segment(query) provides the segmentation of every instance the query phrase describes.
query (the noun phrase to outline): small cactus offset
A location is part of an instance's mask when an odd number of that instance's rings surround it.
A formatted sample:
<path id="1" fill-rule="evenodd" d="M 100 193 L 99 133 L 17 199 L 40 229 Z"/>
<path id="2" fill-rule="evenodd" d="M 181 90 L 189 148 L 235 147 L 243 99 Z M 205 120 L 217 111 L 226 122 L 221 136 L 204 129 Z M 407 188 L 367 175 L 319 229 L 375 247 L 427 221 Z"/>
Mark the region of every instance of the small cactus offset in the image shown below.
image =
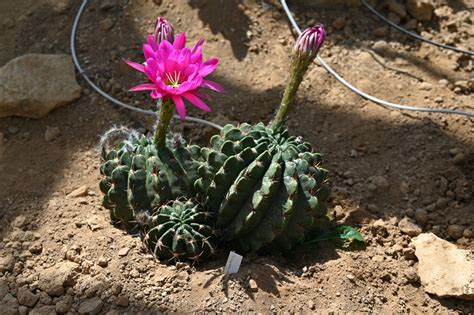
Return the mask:
<path id="1" fill-rule="evenodd" d="M 201 211 L 199 206 L 191 201 L 184 202 L 177 200 L 172 203 L 162 206 L 157 214 L 149 217 L 146 232 L 144 236 L 144 241 L 152 253 L 161 260 L 169 262 L 184 261 L 198 262 L 214 254 L 215 250 L 215 246 L 214 217 L 213 213 Z"/>
<path id="2" fill-rule="evenodd" d="M 181 137 L 177 135 L 168 135 L 165 146 L 158 148 L 151 139 L 143 136 L 130 141 L 123 141 L 118 148 L 103 153 L 103 163 L 100 167 L 101 174 L 105 177 L 100 181 L 100 189 L 104 194 L 103 205 L 111 211 L 111 218 L 113 222 L 120 224 L 126 229 L 134 228 L 135 213 L 141 211 L 151 213 L 153 209 L 165 203 L 178 197 L 191 195 L 193 193 L 192 184 L 197 177 L 195 163 L 191 158 L 191 153 Z"/>
<path id="3" fill-rule="evenodd" d="M 281 127 L 276 129 L 260 124 L 253 126 L 245 123 L 237 127 L 230 125 L 225 126 L 220 134 L 211 138 L 211 148 L 202 148 L 203 161 L 198 171 L 200 176 L 195 185 L 201 199 L 211 210 L 217 213 L 216 227 L 225 241 L 234 243 L 241 251 L 257 250 L 271 242 L 283 250 L 289 250 L 294 245 L 302 241 L 306 233 L 317 219 L 326 215 L 327 201 L 329 194 L 326 184 L 328 172 L 319 166 L 322 160 L 320 154 L 312 152 L 311 146 L 307 143 L 302 142 L 300 138 L 289 136 L 285 128 Z"/>

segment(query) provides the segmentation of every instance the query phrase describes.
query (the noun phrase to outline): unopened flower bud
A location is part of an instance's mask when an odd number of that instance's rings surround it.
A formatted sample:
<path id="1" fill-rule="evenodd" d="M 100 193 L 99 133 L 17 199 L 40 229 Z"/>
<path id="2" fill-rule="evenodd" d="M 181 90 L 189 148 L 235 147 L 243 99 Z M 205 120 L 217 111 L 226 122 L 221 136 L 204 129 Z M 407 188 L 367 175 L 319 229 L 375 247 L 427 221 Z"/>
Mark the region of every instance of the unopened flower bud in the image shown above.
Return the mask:
<path id="1" fill-rule="evenodd" d="M 308 56 L 312 62 L 317 55 L 320 48 L 325 40 L 326 34 L 323 23 L 315 26 L 307 28 L 300 34 L 296 42 L 294 49 L 299 52 L 303 54 Z"/>
<path id="2" fill-rule="evenodd" d="M 168 42 L 173 43 L 174 39 L 174 30 L 172 24 L 163 17 L 158 17 L 156 23 L 155 30 L 153 35 L 157 42 L 159 43 L 163 40 L 167 40 Z"/>

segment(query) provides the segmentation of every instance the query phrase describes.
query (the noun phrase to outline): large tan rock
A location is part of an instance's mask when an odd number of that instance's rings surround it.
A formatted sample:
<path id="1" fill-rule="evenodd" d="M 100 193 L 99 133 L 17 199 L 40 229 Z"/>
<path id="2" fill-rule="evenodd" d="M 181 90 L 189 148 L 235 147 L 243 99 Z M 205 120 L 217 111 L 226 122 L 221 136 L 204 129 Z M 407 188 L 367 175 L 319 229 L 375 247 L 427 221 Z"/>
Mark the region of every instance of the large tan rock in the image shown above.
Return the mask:
<path id="1" fill-rule="evenodd" d="M 424 233 L 411 240 L 416 247 L 415 254 L 419 261 L 418 272 L 421 282 L 426 292 L 441 297 L 456 297 L 469 300 L 474 300 L 474 260 L 470 255 L 469 251 L 460 249 L 455 245 L 444 240 L 431 233 Z"/>
<path id="2" fill-rule="evenodd" d="M 81 88 L 78 84 L 75 77 L 74 67 L 69 55 L 28 54 L 16 58 L 10 61 L 0 69 L 0 117 L 13 116 L 19 116 L 33 118 L 40 118 L 46 115 L 55 108 L 68 104 L 80 97 Z"/>
<path id="3" fill-rule="evenodd" d="M 411 16 L 412 15 L 416 20 L 421 21 L 431 21 L 434 10 L 434 6 L 431 0 L 408 0 L 407 3 L 407 9 Z"/>

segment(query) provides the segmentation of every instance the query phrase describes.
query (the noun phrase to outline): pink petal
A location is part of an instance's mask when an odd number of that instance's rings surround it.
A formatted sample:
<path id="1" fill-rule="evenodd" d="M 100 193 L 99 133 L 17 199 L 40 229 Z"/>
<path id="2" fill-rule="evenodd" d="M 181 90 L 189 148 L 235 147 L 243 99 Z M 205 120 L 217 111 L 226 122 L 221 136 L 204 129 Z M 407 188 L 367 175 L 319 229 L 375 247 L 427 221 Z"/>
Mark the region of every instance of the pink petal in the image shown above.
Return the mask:
<path id="1" fill-rule="evenodd" d="M 224 87 L 217 83 L 213 81 L 207 80 L 203 80 L 201 86 L 205 88 L 208 88 L 217 92 L 225 92 Z"/>
<path id="2" fill-rule="evenodd" d="M 201 53 L 202 47 L 205 41 L 204 39 L 200 39 L 194 46 L 191 51 L 192 54 L 199 53 Z"/>
<path id="3" fill-rule="evenodd" d="M 153 35 L 149 34 L 147 37 L 147 43 L 154 51 L 158 50 L 158 46 L 159 47 L 157 42 Z"/>
<path id="4" fill-rule="evenodd" d="M 171 97 L 173 101 L 175 104 L 176 109 L 182 121 L 184 121 L 186 116 L 186 112 L 185 105 L 181 97 L 182 96 L 175 95 L 171 95 Z"/>
<path id="5" fill-rule="evenodd" d="M 205 99 L 209 101 L 211 100 L 211 97 L 207 94 L 203 92 L 199 91 L 196 90 L 196 91 L 191 92 L 196 96 L 200 98 Z"/>
<path id="6" fill-rule="evenodd" d="M 211 112 L 211 108 L 208 107 L 200 98 L 189 92 L 187 92 L 183 94 L 184 97 L 195 106 L 200 109 L 207 112 Z"/>
<path id="7" fill-rule="evenodd" d="M 151 58 L 155 58 L 156 55 L 155 50 L 153 50 L 152 46 L 148 45 L 149 44 L 145 44 L 143 45 L 143 49 L 144 55 L 146 60 Z"/>
<path id="8" fill-rule="evenodd" d="M 129 91 L 137 91 L 152 90 L 156 90 L 156 85 L 154 84 L 147 83 L 145 84 L 141 84 L 131 88 Z"/>
<path id="9" fill-rule="evenodd" d="M 215 71 L 216 68 L 219 61 L 217 58 L 210 58 L 210 59 L 203 63 L 199 72 L 200 75 L 204 77 Z"/>
<path id="10" fill-rule="evenodd" d="M 168 58 L 168 57 L 174 49 L 173 45 L 168 41 L 164 39 L 159 43 L 158 55 L 160 55 L 162 60 L 166 61 Z"/>
<path id="11" fill-rule="evenodd" d="M 151 92 L 150 95 L 153 99 L 155 99 L 162 98 L 163 96 L 163 94 L 155 90 L 156 91 Z"/>
<path id="12" fill-rule="evenodd" d="M 145 73 L 145 66 L 141 64 L 128 60 L 124 60 L 125 63 L 136 70 L 140 71 L 141 72 Z"/>
<path id="13" fill-rule="evenodd" d="M 182 33 L 180 33 L 175 39 L 173 43 L 173 46 L 174 48 L 179 50 L 184 48 L 185 46 L 186 40 L 186 36 L 184 32 Z"/>

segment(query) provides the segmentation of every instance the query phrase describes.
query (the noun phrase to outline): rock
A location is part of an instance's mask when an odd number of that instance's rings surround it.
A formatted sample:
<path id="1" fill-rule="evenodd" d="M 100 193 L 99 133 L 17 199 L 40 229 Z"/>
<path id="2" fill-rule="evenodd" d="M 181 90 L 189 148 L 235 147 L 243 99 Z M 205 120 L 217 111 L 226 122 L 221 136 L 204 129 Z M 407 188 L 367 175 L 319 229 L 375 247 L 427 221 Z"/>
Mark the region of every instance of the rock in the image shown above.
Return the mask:
<path id="1" fill-rule="evenodd" d="M 88 217 L 87 222 L 86 220 L 87 224 L 92 231 L 96 231 L 102 229 L 102 227 L 98 222 L 99 219 L 98 216 L 93 216 L 89 218 Z"/>
<path id="2" fill-rule="evenodd" d="M 110 0 L 105 0 L 105 2 L 104 0 L 100 6 L 100 10 L 105 11 L 109 10 L 113 8 L 115 4 L 114 1 Z"/>
<path id="3" fill-rule="evenodd" d="M 35 308 L 30 311 L 29 315 L 56 315 L 55 307 L 50 305 L 45 305 L 47 306 L 43 306 Z"/>
<path id="4" fill-rule="evenodd" d="M 86 184 L 75 189 L 67 195 L 69 196 L 67 197 L 74 198 L 75 198 L 87 196 L 88 192 L 88 186 L 87 188 Z"/>
<path id="5" fill-rule="evenodd" d="M 29 314 L 29 308 L 25 306 L 21 305 L 18 308 L 18 314 L 21 315 L 25 315 Z"/>
<path id="6" fill-rule="evenodd" d="M 372 45 L 372 49 L 376 52 L 382 54 L 386 51 L 390 49 L 390 47 L 386 41 L 382 40 L 376 42 Z"/>
<path id="7" fill-rule="evenodd" d="M 116 299 L 116 303 L 118 306 L 122 306 L 125 307 L 129 305 L 129 300 L 127 296 L 123 295 L 119 295 Z"/>
<path id="8" fill-rule="evenodd" d="M 102 300 L 98 297 L 94 297 L 94 298 L 89 299 L 81 303 L 78 310 L 79 314 L 98 314 L 101 310 L 103 306 L 103 304 Z"/>
<path id="9" fill-rule="evenodd" d="M 418 270 L 418 274 L 426 292 L 441 297 L 456 297 L 469 300 L 474 300 L 474 291 L 472 286 L 474 282 L 474 262 L 470 256 L 470 251 L 459 249 L 455 245 L 444 240 L 431 233 L 423 233 L 412 240 L 415 247 L 415 253 L 419 261 Z"/>
<path id="10" fill-rule="evenodd" d="M 434 13 L 434 8 L 433 3 L 429 0 L 408 0 L 407 3 L 407 10 L 409 14 L 419 21 L 429 21 L 432 19 L 433 11 Z"/>
<path id="11" fill-rule="evenodd" d="M 14 256 L 10 254 L 6 254 L 8 255 L 4 257 L 0 257 L 0 272 L 3 273 L 7 271 L 11 271 L 13 268 L 15 261 Z"/>
<path id="12" fill-rule="evenodd" d="M 407 280 L 412 283 L 415 283 L 419 281 L 419 278 L 417 273 L 415 269 L 413 268 L 409 268 L 405 270 L 404 275 Z"/>
<path id="13" fill-rule="evenodd" d="M 454 84 L 455 87 L 460 89 L 463 92 L 469 92 L 470 90 L 469 82 L 467 81 L 456 81 Z"/>
<path id="14" fill-rule="evenodd" d="M 32 307 L 35 305 L 38 300 L 38 296 L 34 294 L 25 287 L 21 287 L 20 289 L 19 287 L 17 294 L 17 298 L 19 302 L 20 305 L 29 306 L 27 307 Z"/>
<path id="15" fill-rule="evenodd" d="M 21 229 L 22 228 L 26 225 L 27 219 L 24 215 L 18 215 L 10 224 L 10 226 L 13 228 L 17 228 Z"/>
<path id="16" fill-rule="evenodd" d="M 130 248 L 128 247 L 123 247 L 125 248 L 121 248 L 118 252 L 117 254 L 122 257 L 126 256 L 130 250 Z"/>
<path id="17" fill-rule="evenodd" d="M 19 132 L 19 128 L 17 126 L 13 125 L 9 125 L 7 129 L 8 133 L 12 134 L 13 135 L 18 133 Z"/>
<path id="18" fill-rule="evenodd" d="M 76 269 L 79 266 L 75 263 L 71 262 L 64 262 L 54 266 L 46 269 L 40 273 L 38 284 L 39 288 L 44 291 L 48 294 L 52 296 L 59 296 L 63 293 L 66 286 L 72 286 L 74 283 L 74 277 Z"/>
<path id="19" fill-rule="evenodd" d="M 430 83 L 426 82 L 422 82 L 419 87 L 419 89 L 424 91 L 428 91 L 432 90 L 432 85 Z"/>
<path id="20" fill-rule="evenodd" d="M 417 223 L 423 225 L 427 223 L 428 219 L 428 213 L 426 210 L 422 209 L 416 209 L 415 212 L 415 219 Z"/>
<path id="21" fill-rule="evenodd" d="M 407 13 L 406 12 L 405 6 L 395 0 L 391 0 L 393 1 L 389 1 L 388 6 L 389 10 L 395 13 L 400 17 L 405 17 Z"/>
<path id="22" fill-rule="evenodd" d="M 40 242 L 36 242 L 34 243 L 29 247 L 29 251 L 33 254 L 39 254 L 41 253 L 43 248 L 42 249 L 42 244 Z"/>
<path id="23" fill-rule="evenodd" d="M 447 229 L 447 233 L 452 239 L 456 240 L 462 237 L 463 235 L 464 227 L 460 225 L 452 224 L 453 225 L 449 225 Z"/>
<path id="24" fill-rule="evenodd" d="M 404 217 L 398 224 L 398 228 L 399 227 L 401 231 L 409 236 L 413 237 L 418 235 L 422 232 L 421 228 L 414 223 L 408 218 Z"/>
<path id="25" fill-rule="evenodd" d="M 98 258 L 98 265 L 102 267 L 107 267 L 108 263 L 108 261 L 106 257 L 102 256 Z"/>
<path id="26" fill-rule="evenodd" d="M 50 142 L 60 136 L 61 132 L 59 127 L 53 127 L 47 126 L 46 130 L 44 134 L 44 138 L 46 142 Z"/>
<path id="27" fill-rule="evenodd" d="M 39 118 L 43 117 L 55 108 L 68 104 L 80 97 L 81 89 L 76 80 L 74 68 L 69 55 L 26 54 L 10 61 L 0 69 L 0 107 L 0 117 L 13 116 L 18 116 L 32 118 Z"/>
<path id="28" fill-rule="evenodd" d="M 333 21 L 332 25 L 335 29 L 340 30 L 344 29 L 345 25 L 346 25 L 346 21 L 344 17 L 338 17 Z"/>
<path id="29" fill-rule="evenodd" d="M 5 279 L 1 278 L 0 279 L 0 302 L 5 296 L 5 295 L 9 293 L 9 287 Z"/>
<path id="30" fill-rule="evenodd" d="M 55 309 L 57 313 L 62 314 L 66 313 L 70 310 L 73 303 L 73 299 L 72 296 L 68 295 L 65 295 L 64 297 L 55 304 Z"/>
<path id="31" fill-rule="evenodd" d="M 402 251 L 404 257 L 409 260 L 414 260 L 416 259 L 415 250 L 412 248 L 404 248 Z"/>
<path id="32" fill-rule="evenodd" d="M 0 302 L 0 306 L 1 314 L 9 315 L 12 314 L 18 314 L 19 303 L 18 302 L 16 298 L 9 293 L 8 292 Z"/>
<path id="33" fill-rule="evenodd" d="M 256 292 L 258 291 L 258 287 L 257 283 L 254 279 L 250 279 L 249 282 L 249 287 L 251 292 Z"/>
<path id="34" fill-rule="evenodd" d="M 473 237 L 473 233 L 472 229 L 468 228 L 464 229 L 463 233 L 463 237 L 467 239 L 471 239 Z"/>

